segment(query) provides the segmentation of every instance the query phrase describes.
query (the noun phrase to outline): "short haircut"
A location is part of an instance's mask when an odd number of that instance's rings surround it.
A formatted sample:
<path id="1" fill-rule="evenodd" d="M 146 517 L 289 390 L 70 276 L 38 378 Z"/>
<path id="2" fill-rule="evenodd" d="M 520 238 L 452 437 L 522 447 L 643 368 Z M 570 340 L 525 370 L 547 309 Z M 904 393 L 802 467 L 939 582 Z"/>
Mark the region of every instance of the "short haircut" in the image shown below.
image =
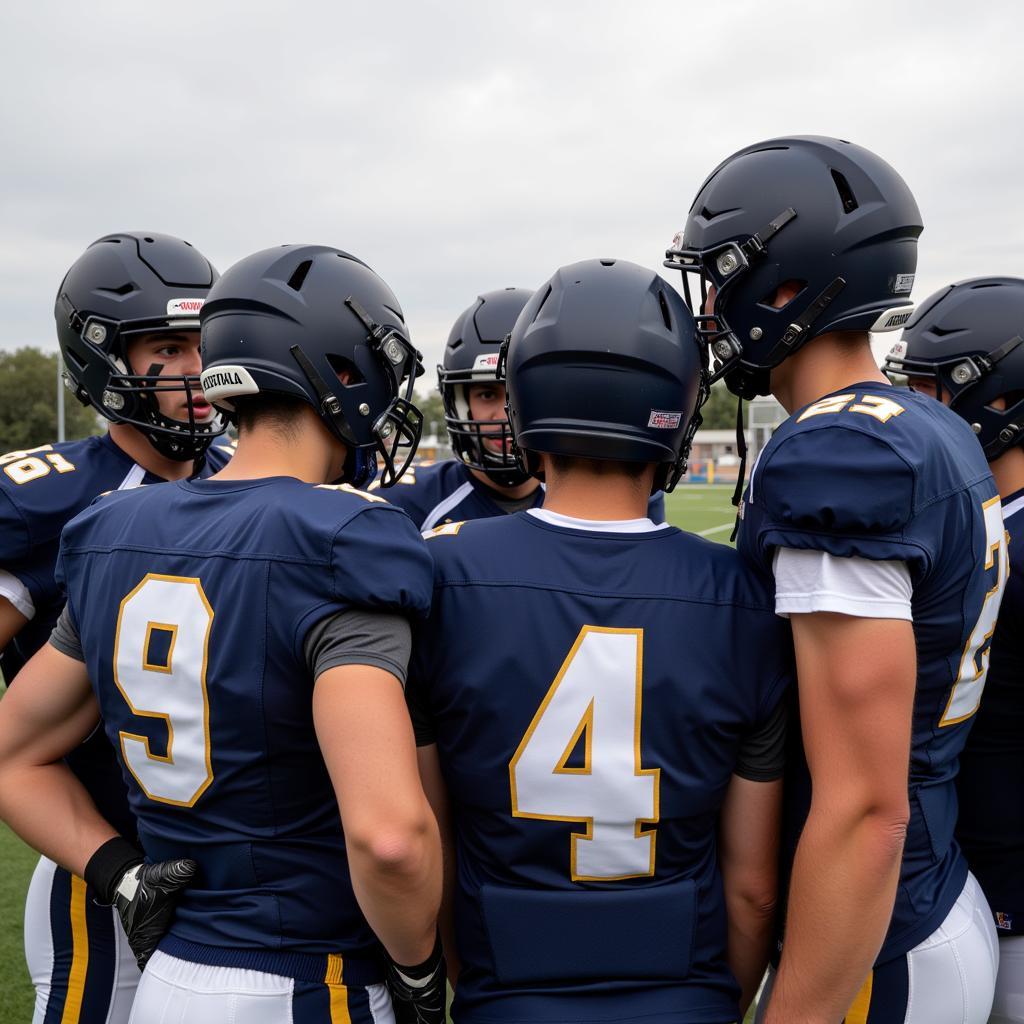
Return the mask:
<path id="1" fill-rule="evenodd" d="M 621 475 L 638 481 L 651 464 L 647 462 L 599 459 L 548 453 L 551 467 L 560 473 L 577 472 L 586 472 L 596 476 Z"/>
<path id="2" fill-rule="evenodd" d="M 293 436 L 297 433 L 297 426 L 303 405 L 309 404 L 300 398 L 276 395 L 248 395 L 233 398 L 234 416 L 240 434 L 264 425 L 282 434 Z"/>

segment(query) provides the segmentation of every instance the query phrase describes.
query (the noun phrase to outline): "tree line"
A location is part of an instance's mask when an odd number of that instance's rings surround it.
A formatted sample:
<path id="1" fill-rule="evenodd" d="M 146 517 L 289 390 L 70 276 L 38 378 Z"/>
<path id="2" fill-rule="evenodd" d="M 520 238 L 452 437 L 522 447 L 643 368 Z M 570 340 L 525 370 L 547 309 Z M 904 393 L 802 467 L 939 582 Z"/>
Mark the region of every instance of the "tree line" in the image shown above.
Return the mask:
<path id="1" fill-rule="evenodd" d="M 58 353 L 28 346 L 11 351 L 0 350 L 0 453 L 37 447 L 57 440 L 57 389 Z M 106 425 L 90 407 L 83 406 L 69 391 L 65 396 L 65 437 L 70 440 L 102 432 Z M 714 429 L 731 428 L 735 423 L 735 400 L 720 383 L 712 391 L 711 397 L 704 409 L 704 427 Z M 443 434 L 444 418 L 440 396 L 434 388 L 426 389 L 421 383 L 417 400 L 424 415 L 425 431 L 429 431 L 434 423 Z"/>

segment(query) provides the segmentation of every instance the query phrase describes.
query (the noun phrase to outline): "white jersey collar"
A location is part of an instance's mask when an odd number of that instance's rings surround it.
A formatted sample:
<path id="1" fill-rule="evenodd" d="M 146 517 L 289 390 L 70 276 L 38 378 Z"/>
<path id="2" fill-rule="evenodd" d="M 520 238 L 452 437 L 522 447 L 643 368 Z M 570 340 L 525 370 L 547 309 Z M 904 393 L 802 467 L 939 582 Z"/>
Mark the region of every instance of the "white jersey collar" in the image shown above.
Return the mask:
<path id="1" fill-rule="evenodd" d="M 613 521 L 599 521 L 572 517 L 542 508 L 527 509 L 527 513 L 550 525 L 571 529 L 602 533 L 635 534 L 655 532 L 671 528 L 669 523 L 656 524 L 648 518 L 643 518 Z"/>

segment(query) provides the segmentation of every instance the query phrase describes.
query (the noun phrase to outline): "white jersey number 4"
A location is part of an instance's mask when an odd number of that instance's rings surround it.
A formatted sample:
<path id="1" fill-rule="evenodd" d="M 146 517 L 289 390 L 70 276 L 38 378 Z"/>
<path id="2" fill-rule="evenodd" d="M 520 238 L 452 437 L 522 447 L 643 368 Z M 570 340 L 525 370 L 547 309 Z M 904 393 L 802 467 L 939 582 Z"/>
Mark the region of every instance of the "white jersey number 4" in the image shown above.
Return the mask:
<path id="1" fill-rule="evenodd" d="M 166 754 L 152 752 L 149 737 L 121 729 L 120 742 L 124 762 L 149 800 L 191 808 L 213 780 L 209 728 L 209 709 L 206 686 L 209 638 L 214 616 L 199 579 L 149 574 L 121 601 L 114 647 L 114 681 L 135 717 L 164 720 L 166 731 Z"/>
<path id="2" fill-rule="evenodd" d="M 509 766 L 513 817 L 585 823 L 585 831 L 571 834 L 570 863 L 572 881 L 609 881 L 654 875 L 656 831 L 641 828 L 659 821 L 660 768 L 641 768 L 642 655 L 643 630 L 583 627 L 531 722 Z"/>

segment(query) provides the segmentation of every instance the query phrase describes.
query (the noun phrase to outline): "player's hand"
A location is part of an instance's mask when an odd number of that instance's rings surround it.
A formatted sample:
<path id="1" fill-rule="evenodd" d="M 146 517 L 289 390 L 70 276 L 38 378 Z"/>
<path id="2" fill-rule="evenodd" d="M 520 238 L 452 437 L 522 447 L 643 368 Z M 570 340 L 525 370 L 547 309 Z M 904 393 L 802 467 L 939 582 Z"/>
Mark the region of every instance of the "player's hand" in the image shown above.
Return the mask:
<path id="1" fill-rule="evenodd" d="M 128 869 L 122 876 L 116 888 L 113 902 L 121 919 L 130 946 L 136 958 L 140 971 L 144 969 L 158 943 L 169 928 L 180 892 L 187 887 L 197 871 L 197 863 L 188 859 L 176 859 L 150 864 L 138 864 Z"/>
<path id="2" fill-rule="evenodd" d="M 387 985 L 391 997 L 396 1024 L 445 1024 L 446 996 L 446 968 L 439 939 L 430 957 L 420 965 L 409 967 L 397 964 L 388 958 Z"/>

